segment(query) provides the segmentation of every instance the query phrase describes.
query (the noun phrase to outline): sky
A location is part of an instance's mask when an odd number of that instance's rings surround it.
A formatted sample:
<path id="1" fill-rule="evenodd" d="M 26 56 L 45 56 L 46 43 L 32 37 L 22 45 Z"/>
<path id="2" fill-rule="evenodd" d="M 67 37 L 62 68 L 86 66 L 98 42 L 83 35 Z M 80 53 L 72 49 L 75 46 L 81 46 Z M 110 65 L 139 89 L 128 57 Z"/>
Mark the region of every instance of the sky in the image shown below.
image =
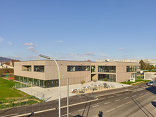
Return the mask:
<path id="1" fill-rule="evenodd" d="M 154 0 L 0 0 L 0 56 L 13 58 L 23 60 L 30 60 L 39 59 L 37 55 L 42 54 L 53 57 L 60 60 L 87 60 L 116 59 L 148 59 L 146 58 L 155 59 L 156 57 L 155 51 L 156 49 L 156 1 Z"/>

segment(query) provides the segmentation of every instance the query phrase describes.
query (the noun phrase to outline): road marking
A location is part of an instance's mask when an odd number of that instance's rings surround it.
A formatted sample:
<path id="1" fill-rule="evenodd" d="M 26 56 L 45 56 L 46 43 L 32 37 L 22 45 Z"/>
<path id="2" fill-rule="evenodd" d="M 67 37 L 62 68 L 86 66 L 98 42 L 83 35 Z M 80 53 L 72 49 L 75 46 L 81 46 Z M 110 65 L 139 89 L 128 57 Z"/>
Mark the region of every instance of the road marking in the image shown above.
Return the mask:
<path id="1" fill-rule="evenodd" d="M 82 110 L 78 110 L 79 112 L 84 111 L 86 110 L 84 109 L 80 109 Z"/>
<path id="2" fill-rule="evenodd" d="M 70 107 L 75 106 L 82 104 L 85 104 L 90 102 L 94 102 L 98 100 L 98 98 L 96 99 L 84 102 L 72 104 L 68 106 Z M 53 109 L 48 109 L 40 111 L 33 112 L 36 114 L 39 114 L 40 113 L 52 111 L 56 110 L 56 108 L 51 108 Z M 26 116 L 31 114 L 32 113 L 28 113 L 24 114 L 13 116 L 11 117 L 21 117 Z M 61 109 L 68 107 L 66 106 L 62 106 Z"/>
<path id="3" fill-rule="evenodd" d="M 112 102 L 107 102 L 103 104 L 108 104 Z"/>
<path id="4" fill-rule="evenodd" d="M 117 108 L 113 108 L 107 111 L 106 112 L 108 113 L 116 109 Z"/>
<path id="5" fill-rule="evenodd" d="M 106 111 L 108 113 L 115 110 L 116 109 L 117 109 L 125 105 L 126 104 L 122 104 L 122 105 L 116 107 Z"/>
<path id="6" fill-rule="evenodd" d="M 131 103 L 131 101 L 130 101 L 125 104 L 127 104 Z"/>
<path id="7" fill-rule="evenodd" d="M 99 106 L 100 105 L 94 105 L 91 107 L 95 108 Z"/>
<path id="8" fill-rule="evenodd" d="M 147 94 L 143 95 L 135 99 L 139 99 L 147 95 L 148 95 L 150 94 Z"/>
<path id="9" fill-rule="evenodd" d="M 120 101 L 120 99 L 116 99 L 118 100 L 114 100 L 116 101 Z"/>
<path id="10" fill-rule="evenodd" d="M 126 97 L 123 99 L 128 99 L 130 97 Z"/>
<path id="11" fill-rule="evenodd" d="M 0 116 L 1 117 L 10 117 L 18 114 L 16 113 L 17 114 L 13 114 L 2 116 Z"/>

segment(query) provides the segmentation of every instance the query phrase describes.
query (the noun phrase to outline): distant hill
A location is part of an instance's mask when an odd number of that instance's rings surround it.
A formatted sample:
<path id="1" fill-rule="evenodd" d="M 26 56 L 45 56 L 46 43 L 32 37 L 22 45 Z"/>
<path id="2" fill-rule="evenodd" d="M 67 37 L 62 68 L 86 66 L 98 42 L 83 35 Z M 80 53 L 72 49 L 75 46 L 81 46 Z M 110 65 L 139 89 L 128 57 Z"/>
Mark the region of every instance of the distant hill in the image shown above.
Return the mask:
<path id="1" fill-rule="evenodd" d="M 19 60 L 9 59 L 11 58 L 0 57 L 0 62 L 8 62 L 13 61 L 17 61 Z"/>
<path id="2" fill-rule="evenodd" d="M 12 60 L 13 59 L 2 57 L 0 57 L 0 62 L 8 62 Z"/>

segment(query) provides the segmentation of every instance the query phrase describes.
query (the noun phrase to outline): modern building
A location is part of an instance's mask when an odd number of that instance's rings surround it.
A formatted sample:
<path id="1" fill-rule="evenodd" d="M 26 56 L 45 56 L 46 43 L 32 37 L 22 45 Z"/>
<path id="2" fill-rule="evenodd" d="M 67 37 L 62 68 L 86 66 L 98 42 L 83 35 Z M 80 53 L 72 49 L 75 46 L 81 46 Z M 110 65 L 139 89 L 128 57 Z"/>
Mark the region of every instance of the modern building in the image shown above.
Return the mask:
<path id="1" fill-rule="evenodd" d="M 95 80 L 100 80 L 116 82 L 121 82 L 130 80 L 131 78 L 135 78 L 139 65 L 138 63 L 124 62 L 99 62 L 79 61 L 65 61 L 57 60 L 58 64 L 60 68 L 61 76 L 61 85 L 66 85 L 67 78 L 69 78 L 69 84 L 79 84 L 83 79 L 85 82 L 89 82 Z M 56 65 L 54 61 L 48 60 L 40 60 L 36 61 L 15 62 L 14 69 L 15 80 L 17 80 L 23 82 L 32 84 L 43 87 L 53 87 L 58 86 L 58 73 Z"/>
<path id="2" fill-rule="evenodd" d="M 147 80 L 155 80 L 156 78 L 156 72 L 144 72 L 144 79 Z"/>

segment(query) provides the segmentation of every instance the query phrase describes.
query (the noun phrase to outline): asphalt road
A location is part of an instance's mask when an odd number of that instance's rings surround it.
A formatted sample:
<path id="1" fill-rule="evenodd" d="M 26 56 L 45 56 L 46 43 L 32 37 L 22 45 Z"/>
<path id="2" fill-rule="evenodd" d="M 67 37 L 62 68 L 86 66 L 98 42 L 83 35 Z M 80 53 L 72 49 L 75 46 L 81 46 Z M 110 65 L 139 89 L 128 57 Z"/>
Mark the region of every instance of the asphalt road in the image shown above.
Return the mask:
<path id="1" fill-rule="evenodd" d="M 154 106 L 154 100 L 156 100 L 156 88 L 154 87 L 148 87 L 145 85 L 141 85 L 133 87 L 119 89 L 115 90 L 100 92 L 92 94 L 87 94 L 87 95 L 71 97 L 70 99 L 70 103 L 69 116 L 72 117 L 98 117 L 99 110 L 103 112 L 103 117 L 115 117 L 113 116 L 120 117 L 156 117 L 156 112 L 155 108 L 156 104 Z M 27 117 L 28 115 L 29 114 L 24 115 L 20 115 L 27 113 L 36 111 L 32 117 L 58 117 L 58 108 L 57 110 L 58 101 L 54 101 L 52 102 L 27 107 L 26 106 L 24 111 L 24 107 L 19 108 L 15 108 L 13 109 L 0 112 L 1 116 L 6 117 L 12 116 L 19 117 Z M 62 100 L 62 107 L 61 111 L 62 117 L 67 117 L 66 112 L 66 99 Z"/>
<path id="2" fill-rule="evenodd" d="M 130 91 L 126 91 L 121 93 L 118 93 L 107 96 L 101 96 L 96 98 L 98 99 L 84 104 L 80 104 L 73 106 L 70 107 L 70 117 L 98 117 L 99 110 L 103 112 L 103 117 L 145 117 L 156 117 L 156 111 L 154 114 L 154 111 L 155 107 L 153 106 L 151 102 L 155 100 L 156 100 L 156 96 L 154 93 L 156 89 L 151 87 L 149 88 L 137 88 Z M 58 117 L 58 110 L 52 110 L 54 111 L 45 112 L 37 114 L 36 114 L 32 117 Z M 66 112 L 66 108 L 63 108 L 62 111 L 62 117 L 67 117 Z"/>

